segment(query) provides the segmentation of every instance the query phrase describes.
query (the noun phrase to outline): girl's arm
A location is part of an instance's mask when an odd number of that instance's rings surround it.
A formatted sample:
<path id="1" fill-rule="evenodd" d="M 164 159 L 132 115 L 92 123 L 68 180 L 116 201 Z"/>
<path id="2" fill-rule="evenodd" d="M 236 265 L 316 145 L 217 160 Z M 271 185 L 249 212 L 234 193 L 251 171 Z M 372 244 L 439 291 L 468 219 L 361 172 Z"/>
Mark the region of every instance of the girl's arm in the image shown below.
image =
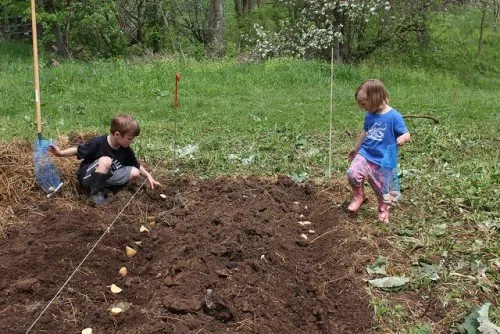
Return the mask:
<path id="1" fill-rule="evenodd" d="M 410 140 L 410 133 L 408 132 L 400 136 L 396 139 L 397 145 L 401 147 L 403 145 Z"/>
<path id="2" fill-rule="evenodd" d="M 360 135 L 355 145 L 348 155 L 348 160 L 351 161 L 353 160 L 362 144 L 366 136 L 366 131 L 363 130 L 360 134 Z"/>

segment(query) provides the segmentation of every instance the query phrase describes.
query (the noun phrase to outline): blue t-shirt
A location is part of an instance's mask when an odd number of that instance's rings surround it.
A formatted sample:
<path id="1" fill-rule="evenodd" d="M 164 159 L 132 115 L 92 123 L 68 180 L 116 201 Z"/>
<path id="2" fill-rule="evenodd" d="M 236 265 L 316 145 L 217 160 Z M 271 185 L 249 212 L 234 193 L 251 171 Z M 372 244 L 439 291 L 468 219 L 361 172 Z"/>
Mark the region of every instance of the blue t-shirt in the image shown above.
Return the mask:
<path id="1" fill-rule="evenodd" d="M 366 113 L 364 123 L 364 131 L 367 133 L 365 139 L 360 148 L 359 153 L 369 161 L 374 163 L 380 166 L 388 145 L 396 145 L 396 139 L 400 136 L 408 132 L 407 128 L 400 113 L 394 109 L 391 110 L 383 114 Z"/>

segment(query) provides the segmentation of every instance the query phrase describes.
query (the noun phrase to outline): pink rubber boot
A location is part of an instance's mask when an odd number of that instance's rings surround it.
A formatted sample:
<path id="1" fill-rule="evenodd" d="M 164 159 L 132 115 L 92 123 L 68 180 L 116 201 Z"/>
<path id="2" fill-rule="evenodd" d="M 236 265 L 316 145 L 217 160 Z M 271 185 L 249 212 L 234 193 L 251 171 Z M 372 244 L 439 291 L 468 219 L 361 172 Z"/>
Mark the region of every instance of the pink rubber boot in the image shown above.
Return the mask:
<path id="1" fill-rule="evenodd" d="M 365 201 L 366 199 L 364 194 L 363 187 L 356 187 L 352 186 L 353 198 L 347 209 L 351 212 L 354 213 L 358 212 L 360 208 Z"/>
<path id="2" fill-rule="evenodd" d="M 382 199 L 378 199 L 378 220 L 383 223 L 389 223 L 389 214 L 390 206 L 383 201 Z"/>

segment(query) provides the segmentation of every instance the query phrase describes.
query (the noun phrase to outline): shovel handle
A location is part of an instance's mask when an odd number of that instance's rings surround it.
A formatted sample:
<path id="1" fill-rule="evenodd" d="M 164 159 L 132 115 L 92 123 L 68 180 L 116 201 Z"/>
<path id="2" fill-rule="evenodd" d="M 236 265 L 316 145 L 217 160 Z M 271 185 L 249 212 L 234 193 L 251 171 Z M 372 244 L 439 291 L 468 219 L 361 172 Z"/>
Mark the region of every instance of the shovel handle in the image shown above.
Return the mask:
<path id="1" fill-rule="evenodd" d="M 42 138 L 41 114 L 40 101 L 39 75 L 38 57 L 37 38 L 36 10 L 35 0 L 31 0 L 31 14 L 32 36 L 33 58 L 34 81 L 35 95 L 35 107 L 38 138 L 40 141 Z"/>

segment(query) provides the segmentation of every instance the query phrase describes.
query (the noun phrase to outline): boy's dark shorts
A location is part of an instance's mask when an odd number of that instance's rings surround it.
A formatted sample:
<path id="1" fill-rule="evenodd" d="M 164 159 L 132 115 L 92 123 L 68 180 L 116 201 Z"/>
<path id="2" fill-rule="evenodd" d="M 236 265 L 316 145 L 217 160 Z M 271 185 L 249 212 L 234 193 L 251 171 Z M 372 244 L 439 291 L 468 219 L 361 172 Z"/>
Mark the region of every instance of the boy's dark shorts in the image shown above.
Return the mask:
<path id="1" fill-rule="evenodd" d="M 130 175 L 133 168 L 136 168 L 133 166 L 123 166 L 118 169 L 108 171 L 108 175 L 109 177 L 106 182 L 105 187 L 115 187 L 122 186 L 126 184 L 130 181 Z M 90 188 L 90 182 L 91 174 L 95 171 L 98 166 L 98 160 L 86 167 L 85 174 L 81 182 L 81 186 L 84 188 Z"/>

